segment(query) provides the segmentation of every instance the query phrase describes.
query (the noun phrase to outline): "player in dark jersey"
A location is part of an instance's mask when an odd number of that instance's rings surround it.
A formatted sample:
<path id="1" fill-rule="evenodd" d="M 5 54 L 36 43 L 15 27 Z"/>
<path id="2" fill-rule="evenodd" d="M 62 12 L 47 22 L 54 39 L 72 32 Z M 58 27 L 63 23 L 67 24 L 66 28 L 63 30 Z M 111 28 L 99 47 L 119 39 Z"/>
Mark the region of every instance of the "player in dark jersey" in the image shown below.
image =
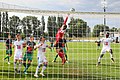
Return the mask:
<path id="1" fill-rule="evenodd" d="M 64 54 L 67 62 L 68 62 L 68 60 L 66 52 L 67 52 L 68 48 L 66 39 L 64 38 L 62 39 L 61 39 L 59 44 L 57 44 L 61 47 L 59 48 L 62 48 Z M 54 62 L 56 62 L 56 60 L 58 56 L 58 53 L 53 61 Z M 67 48 L 67 50 L 65 49 Z"/>
<path id="2" fill-rule="evenodd" d="M 12 55 L 12 42 L 11 35 L 8 35 L 8 39 L 6 41 L 6 55 L 7 55 L 4 59 L 4 60 L 8 59 L 8 64 L 10 64 L 10 58 Z"/>
<path id="3" fill-rule="evenodd" d="M 24 74 L 27 74 L 27 70 L 30 66 L 32 61 L 33 56 L 34 46 L 37 44 L 33 41 L 34 39 L 34 37 L 32 36 L 30 36 L 30 39 L 31 40 L 27 41 L 26 46 L 27 44 L 27 49 L 25 54 L 23 58 L 23 64 L 25 68 L 24 70 Z M 26 60 L 28 59 L 28 64 L 26 64 Z"/>

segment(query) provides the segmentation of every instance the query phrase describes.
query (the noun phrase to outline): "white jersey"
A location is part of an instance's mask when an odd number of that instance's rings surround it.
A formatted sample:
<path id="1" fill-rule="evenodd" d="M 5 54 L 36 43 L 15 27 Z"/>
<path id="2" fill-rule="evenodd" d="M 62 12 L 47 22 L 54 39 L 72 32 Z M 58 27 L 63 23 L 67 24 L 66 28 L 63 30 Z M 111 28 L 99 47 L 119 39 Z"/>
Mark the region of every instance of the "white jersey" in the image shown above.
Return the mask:
<path id="1" fill-rule="evenodd" d="M 103 48 L 107 47 L 110 48 L 110 45 L 112 41 L 113 43 L 113 39 L 109 38 L 104 38 L 100 41 L 103 43 Z"/>
<path id="2" fill-rule="evenodd" d="M 40 57 L 44 57 L 45 55 L 47 45 L 48 46 L 45 42 L 44 44 L 42 43 L 38 43 L 38 45 L 37 46 L 41 44 L 43 45 L 38 48 L 38 52 L 37 56 Z"/>
<path id="3" fill-rule="evenodd" d="M 15 54 L 22 54 L 23 48 L 23 44 L 24 42 L 20 40 L 21 41 L 16 41 L 14 42 L 15 50 Z"/>

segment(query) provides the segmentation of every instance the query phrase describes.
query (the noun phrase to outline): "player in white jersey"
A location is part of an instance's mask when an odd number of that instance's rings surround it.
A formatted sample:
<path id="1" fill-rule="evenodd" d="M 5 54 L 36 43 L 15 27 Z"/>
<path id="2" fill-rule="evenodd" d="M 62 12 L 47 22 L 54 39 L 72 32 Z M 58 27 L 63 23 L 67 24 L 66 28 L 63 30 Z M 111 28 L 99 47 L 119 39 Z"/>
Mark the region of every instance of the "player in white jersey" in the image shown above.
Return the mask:
<path id="1" fill-rule="evenodd" d="M 109 38 L 109 33 L 107 33 L 106 36 L 106 38 L 104 38 L 100 41 L 103 43 L 103 47 L 101 51 L 101 53 L 98 59 L 98 62 L 96 66 L 100 65 L 100 61 L 103 56 L 106 52 L 107 50 L 110 54 L 110 55 L 112 62 L 114 62 L 113 53 L 113 52 L 110 45 L 111 43 L 112 41 L 113 43 L 113 39 Z"/>
<path id="2" fill-rule="evenodd" d="M 41 37 L 40 39 L 40 43 L 39 41 L 38 45 L 35 46 L 35 49 L 38 48 L 37 59 L 38 57 L 38 67 L 37 65 L 36 71 L 34 75 L 36 77 L 38 77 L 38 72 L 40 68 L 42 65 L 43 64 L 42 70 L 40 74 L 43 76 L 45 76 L 43 73 L 47 66 L 47 62 L 48 63 L 45 55 L 46 51 L 46 49 L 47 47 L 51 49 L 51 47 L 46 44 L 45 41 L 45 37 Z"/>
<path id="3" fill-rule="evenodd" d="M 24 43 L 21 39 L 21 38 L 20 34 L 17 34 L 16 36 L 17 40 L 14 42 L 14 46 L 12 47 L 16 48 L 14 50 L 14 69 L 16 73 L 20 73 L 20 71 L 22 63 L 22 59 L 23 47 L 23 43 Z M 16 65 L 17 67 L 17 61 L 19 61 L 19 67 L 17 71 L 17 69 Z"/>

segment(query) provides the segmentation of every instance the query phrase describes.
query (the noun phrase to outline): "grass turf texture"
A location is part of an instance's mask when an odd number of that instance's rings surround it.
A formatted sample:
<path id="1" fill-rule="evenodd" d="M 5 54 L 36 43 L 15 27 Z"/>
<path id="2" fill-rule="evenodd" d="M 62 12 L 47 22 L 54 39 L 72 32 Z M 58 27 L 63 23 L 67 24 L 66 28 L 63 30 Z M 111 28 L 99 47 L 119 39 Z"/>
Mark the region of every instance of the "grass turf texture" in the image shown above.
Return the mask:
<path id="1" fill-rule="evenodd" d="M 6 55 L 5 54 L 5 47 L 3 43 L 0 43 L 0 79 L 5 80 L 25 80 L 53 80 L 51 79 L 58 80 L 62 80 L 60 79 L 68 80 L 72 79 L 73 80 L 120 80 L 120 48 L 120 44 L 118 44 L 112 43 L 112 47 L 114 54 L 115 62 L 114 64 L 111 62 L 109 53 L 106 53 L 102 59 L 101 61 L 101 65 L 98 67 L 96 67 L 97 60 L 100 54 L 100 50 L 97 50 L 97 47 L 95 43 L 89 42 L 69 42 L 68 44 L 69 50 L 67 53 L 68 55 L 69 63 L 66 63 L 63 67 L 61 64 L 61 59 L 59 58 L 57 58 L 57 62 L 53 63 L 52 61 L 54 58 L 56 54 L 55 51 L 51 52 L 48 48 L 46 54 L 48 62 L 48 66 L 44 73 L 46 75 L 43 79 L 43 77 L 39 75 L 39 78 L 36 78 L 33 76 L 35 72 L 37 65 L 37 53 L 35 50 L 32 64 L 28 70 L 28 74 L 26 75 L 23 74 L 24 67 L 22 65 L 22 74 L 16 74 L 14 73 L 13 62 L 13 54 L 10 60 L 12 64 L 8 65 L 7 63 L 7 59 L 5 62 L 3 59 Z"/>

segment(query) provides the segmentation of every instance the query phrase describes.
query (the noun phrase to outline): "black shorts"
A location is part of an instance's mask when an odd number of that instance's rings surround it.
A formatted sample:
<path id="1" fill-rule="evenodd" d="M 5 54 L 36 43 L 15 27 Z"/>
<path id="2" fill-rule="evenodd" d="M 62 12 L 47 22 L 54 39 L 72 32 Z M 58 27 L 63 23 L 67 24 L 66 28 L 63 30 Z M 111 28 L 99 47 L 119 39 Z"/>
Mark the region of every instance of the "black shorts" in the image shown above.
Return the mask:
<path id="1" fill-rule="evenodd" d="M 55 47 L 56 47 L 56 49 L 62 48 L 63 47 L 62 44 L 63 43 L 62 39 L 60 40 L 59 40 Z"/>

